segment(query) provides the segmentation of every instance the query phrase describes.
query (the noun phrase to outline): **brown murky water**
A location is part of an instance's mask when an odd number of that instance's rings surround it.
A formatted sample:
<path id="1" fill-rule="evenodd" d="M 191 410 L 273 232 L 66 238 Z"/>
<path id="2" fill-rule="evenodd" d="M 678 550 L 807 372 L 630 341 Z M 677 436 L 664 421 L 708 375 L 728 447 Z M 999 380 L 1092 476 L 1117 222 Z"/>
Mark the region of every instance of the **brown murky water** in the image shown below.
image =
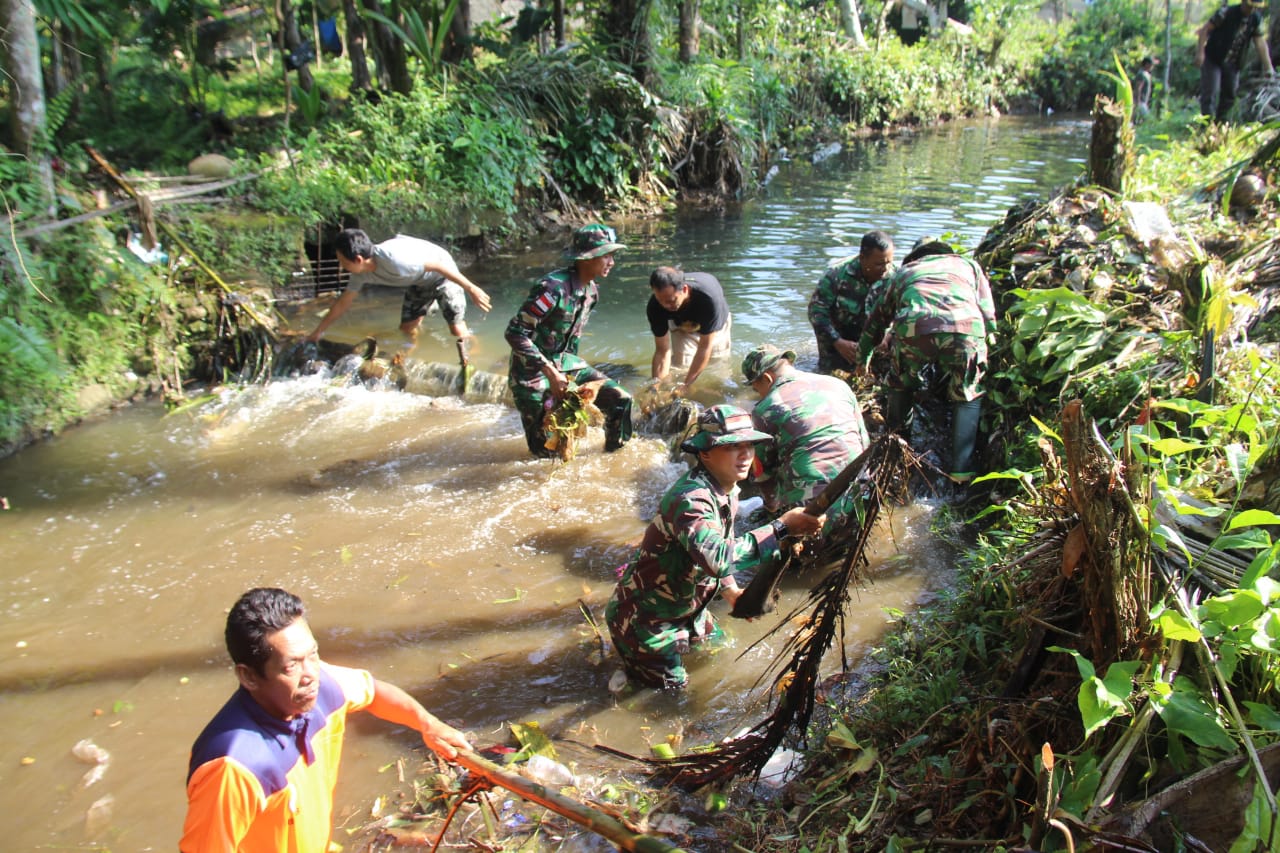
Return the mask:
<path id="1" fill-rule="evenodd" d="M 781 640 L 738 655 L 775 623 L 729 621 L 731 647 L 692 659 L 690 695 L 677 704 L 645 693 L 617 703 L 605 688 L 614 664 L 603 659 L 580 606 L 599 617 L 619 565 L 679 470 L 661 436 L 642 435 L 618 454 L 604 456 L 596 432 L 572 464 L 527 459 L 517 414 L 501 403 L 371 390 L 315 376 L 221 393 L 203 405 L 168 417 L 156 406 L 138 406 L 0 461 L 0 491 L 13 508 L 0 514 L 0 604 L 6 617 L 0 627 L 0 781 L 13 799 L 0 823 L 5 849 L 173 850 L 181 828 L 187 752 L 193 739 L 235 686 L 220 640 L 226 609 L 249 586 L 279 584 L 304 596 L 326 659 L 364 667 L 403 687 L 482 743 L 504 740 L 506 723 L 538 721 L 547 732 L 633 751 L 678 732 L 690 743 L 722 737 L 761 718 L 751 687 Z M 885 226 L 906 246 L 913 231 L 937 233 L 938 203 L 932 200 L 915 219 L 890 181 L 876 197 L 871 173 L 898 176 L 925 151 L 941 159 L 931 188 L 958 211 L 950 230 L 980 235 L 986 224 L 971 222 L 978 185 L 988 225 L 1022 192 L 1061 182 L 1085 135 L 1080 126 L 1008 122 L 955 128 L 888 146 L 872 143 L 822 164 L 782 173 L 764 197 L 725 217 L 666 221 L 622 231 L 631 248 L 610 278 L 582 351 L 591 360 L 634 366 L 637 385 L 652 353 L 641 307 L 651 266 L 676 260 L 720 275 L 735 313 L 734 359 L 709 378 L 699 395 L 706 402 L 750 397 L 735 381 L 740 356 L 762 339 L 800 348 L 802 365 L 814 356 L 803 303 L 838 241 L 854 246 L 862 229 Z M 880 636 L 893 609 L 909 609 L 950 577 L 945 552 L 927 536 L 928 506 L 899 511 L 879 541 L 872 584 L 860 590 L 846 641 L 852 660 Z M 359 824 L 373 799 L 393 786 L 384 768 L 419 749 L 413 736 L 375 722 L 356 726 L 345 753 L 338 813 Z M 506 369 L 502 327 L 535 276 L 555 264 L 554 250 L 540 246 L 467 271 L 494 295 L 494 313 L 477 321 L 484 369 Z M 353 340 L 369 332 L 394 346 L 397 301 L 365 296 L 333 334 Z M 85 738 L 111 754 L 104 773 L 90 785 L 72 747 Z M 428 319 L 419 358 L 450 361 L 439 320 Z M 987 153 L 966 185 L 954 181 L 979 135 Z M 109 820 L 86 826 L 89 808 L 109 798 Z M 780 613 L 802 598 L 806 583 L 788 588 Z M 861 207 L 842 221 L 844 199 L 856 196 Z M 294 322 L 309 329 L 315 316 L 306 310 Z M 993 151 L 1013 165 L 990 164 Z"/>

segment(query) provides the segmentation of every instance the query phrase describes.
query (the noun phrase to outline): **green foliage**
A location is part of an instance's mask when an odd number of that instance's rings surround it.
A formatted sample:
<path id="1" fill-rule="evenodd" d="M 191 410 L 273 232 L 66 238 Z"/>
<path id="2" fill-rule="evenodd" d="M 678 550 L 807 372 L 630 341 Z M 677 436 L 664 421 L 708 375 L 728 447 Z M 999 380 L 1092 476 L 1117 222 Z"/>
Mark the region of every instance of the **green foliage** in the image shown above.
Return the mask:
<path id="1" fill-rule="evenodd" d="M 1129 69 L 1137 67 L 1142 57 L 1149 54 L 1162 55 L 1165 37 L 1163 12 L 1142 0 L 1098 0 L 1086 7 L 1082 16 L 1061 26 L 1059 32 L 1046 38 L 1043 47 L 1043 58 L 1033 84 L 1034 90 L 1043 105 L 1059 111 L 1087 110 L 1091 108 L 1095 95 L 1108 92 L 1107 78 L 1116 64 Z M 1169 69 L 1173 91 L 1191 91 L 1197 70 L 1191 60 L 1194 36 L 1190 29 L 1174 27 L 1172 56 L 1188 58 Z"/>
<path id="2" fill-rule="evenodd" d="M 4 266 L 4 285 L 0 292 L 0 445 L 13 443 L 45 429 L 56 429 L 83 414 L 78 398 L 79 389 L 96 384 L 118 393 L 136 389 L 136 375 L 156 373 L 172 377 L 186 359 L 176 332 L 174 294 L 165 281 L 165 269 L 144 266 L 126 250 L 118 247 L 108 227 L 100 221 L 65 231 L 32 247 L 18 245 L 19 252 Z"/>
<path id="3" fill-rule="evenodd" d="M 367 8 L 362 13 L 367 17 L 385 25 L 423 65 L 426 74 L 435 74 L 441 66 L 441 59 L 451 23 L 457 11 L 458 0 L 448 0 L 442 5 L 434 1 L 427 4 L 427 15 L 425 19 L 418 9 L 406 7 L 399 10 L 404 25 L 381 13 Z"/>
<path id="4" fill-rule="evenodd" d="M 832 50 L 819 57 L 818 70 L 823 97 L 835 115 L 854 125 L 876 127 L 904 123 L 928 123 L 941 119 L 984 112 L 989 104 L 1002 98 L 1001 88 L 989 67 L 974 54 L 962 56 L 940 41 L 923 41 L 909 47 L 894 40 L 888 40 L 874 52 Z"/>

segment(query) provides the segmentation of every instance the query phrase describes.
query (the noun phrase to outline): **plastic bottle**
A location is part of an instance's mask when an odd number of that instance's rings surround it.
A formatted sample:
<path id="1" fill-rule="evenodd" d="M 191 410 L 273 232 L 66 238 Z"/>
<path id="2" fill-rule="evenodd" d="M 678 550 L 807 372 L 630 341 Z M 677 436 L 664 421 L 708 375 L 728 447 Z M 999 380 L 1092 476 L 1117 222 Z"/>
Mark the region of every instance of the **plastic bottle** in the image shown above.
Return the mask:
<path id="1" fill-rule="evenodd" d="M 550 787 L 563 787 L 575 785 L 575 776 L 566 766 L 543 755 L 535 754 L 526 761 L 523 766 L 524 775 L 534 781 Z"/>

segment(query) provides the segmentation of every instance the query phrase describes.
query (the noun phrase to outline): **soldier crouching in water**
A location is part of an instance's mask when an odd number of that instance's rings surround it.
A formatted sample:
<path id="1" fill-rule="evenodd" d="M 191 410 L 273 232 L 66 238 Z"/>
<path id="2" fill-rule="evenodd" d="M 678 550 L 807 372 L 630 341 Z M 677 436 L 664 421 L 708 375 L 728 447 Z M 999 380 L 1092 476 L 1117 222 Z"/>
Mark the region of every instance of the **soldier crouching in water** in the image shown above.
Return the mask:
<path id="1" fill-rule="evenodd" d="M 755 442 L 772 441 L 771 436 L 754 429 L 750 414 L 732 405 L 716 405 L 700 414 L 694 434 L 681 447 L 697 455 L 698 463 L 671 486 L 660 501 L 658 512 L 644 533 L 642 544 L 625 568 L 605 612 L 610 633 L 629 680 L 636 685 L 677 689 L 686 687 L 688 679 L 682 658 L 692 647 L 721 633 L 707 607 L 719 592 L 731 606 L 743 592 L 733 574 L 781 558 L 779 542 L 783 536 L 811 533 L 819 529 L 826 517 L 809 515 L 798 507 L 736 539 L 732 525 L 738 508 L 738 483 L 747 477 L 755 457 Z"/>
<path id="2" fill-rule="evenodd" d="M 546 446 L 545 416 L 572 386 L 603 379 L 594 402 L 605 416 L 605 452 L 619 450 L 632 436 L 632 398 L 621 386 L 577 355 L 582 331 L 598 298 L 597 278 L 605 278 L 613 265 L 613 253 L 626 246 L 617 242 L 614 230 L 599 223 L 582 227 L 574 233 L 571 247 L 564 252 L 570 265 L 545 275 L 533 288 L 506 330 L 505 337 L 512 349 L 508 383 L 521 418 L 529 449 L 536 457 L 551 457 L 557 454 Z"/>

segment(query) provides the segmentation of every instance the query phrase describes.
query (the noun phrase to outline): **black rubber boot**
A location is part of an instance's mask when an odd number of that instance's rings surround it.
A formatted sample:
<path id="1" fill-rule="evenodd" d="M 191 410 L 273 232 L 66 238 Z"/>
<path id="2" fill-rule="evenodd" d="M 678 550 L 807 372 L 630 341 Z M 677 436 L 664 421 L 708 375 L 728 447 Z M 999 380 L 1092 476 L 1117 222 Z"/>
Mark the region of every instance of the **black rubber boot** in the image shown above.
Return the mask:
<path id="1" fill-rule="evenodd" d="M 952 412 L 953 420 L 951 480 L 958 482 L 967 482 L 973 478 L 973 457 L 981 413 L 981 399 L 953 403 Z"/>
<path id="2" fill-rule="evenodd" d="M 885 424 L 887 428 L 896 432 L 904 432 L 909 423 L 914 406 L 913 392 L 907 390 L 888 388 L 886 392 Z"/>

